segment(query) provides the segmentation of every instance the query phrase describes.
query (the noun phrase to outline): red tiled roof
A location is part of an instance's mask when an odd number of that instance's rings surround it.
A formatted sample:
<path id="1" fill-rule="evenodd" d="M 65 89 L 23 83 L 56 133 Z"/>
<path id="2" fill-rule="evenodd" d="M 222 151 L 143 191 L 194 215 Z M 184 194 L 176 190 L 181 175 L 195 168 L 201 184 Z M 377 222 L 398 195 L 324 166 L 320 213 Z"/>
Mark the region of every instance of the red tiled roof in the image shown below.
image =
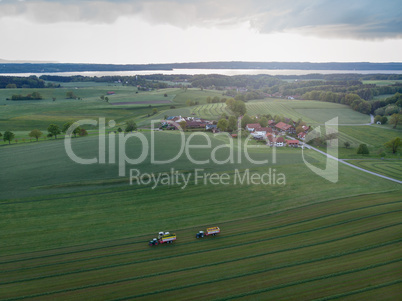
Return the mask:
<path id="1" fill-rule="evenodd" d="M 290 128 L 292 127 L 292 126 L 283 122 L 280 122 L 275 125 L 275 126 L 280 129 L 286 131 Z"/>
<path id="2" fill-rule="evenodd" d="M 286 140 L 286 143 L 289 144 L 299 144 L 300 143 L 299 140 Z"/>
<path id="3" fill-rule="evenodd" d="M 256 124 L 247 124 L 246 126 L 249 128 L 255 128 L 253 129 L 260 128 L 261 127 L 259 123 L 254 123 Z"/>
<path id="4" fill-rule="evenodd" d="M 266 127 L 259 127 L 254 129 L 256 130 L 254 131 L 259 131 L 272 132 L 272 128 Z"/>

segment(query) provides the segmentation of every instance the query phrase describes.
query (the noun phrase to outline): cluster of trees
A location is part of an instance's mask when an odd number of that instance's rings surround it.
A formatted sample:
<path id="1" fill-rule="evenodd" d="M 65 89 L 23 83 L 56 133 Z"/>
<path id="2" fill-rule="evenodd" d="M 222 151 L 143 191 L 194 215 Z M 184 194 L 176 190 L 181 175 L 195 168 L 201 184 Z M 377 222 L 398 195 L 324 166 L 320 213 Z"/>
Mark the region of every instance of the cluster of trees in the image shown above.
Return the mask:
<path id="1" fill-rule="evenodd" d="M 128 120 L 130 121 L 127 121 L 126 125 L 125 132 L 130 132 L 135 131 L 137 130 L 137 126 L 135 122 L 132 120 Z"/>
<path id="2" fill-rule="evenodd" d="M 12 95 L 11 100 L 15 101 L 26 100 L 39 100 L 43 99 L 41 94 L 38 92 L 33 92 L 33 93 L 25 95 L 17 94 Z"/>
<path id="3" fill-rule="evenodd" d="M 62 133 L 67 133 L 67 132 L 71 125 L 72 126 L 74 122 L 70 121 L 70 122 L 65 123 L 62 128 L 55 124 L 50 124 L 47 129 L 48 133 L 47 137 L 52 138 L 50 137 L 55 137 L 55 139 L 57 139 L 57 135 L 59 135 Z M 73 134 L 75 138 L 77 135 L 82 136 L 86 136 L 88 135 L 87 131 L 79 126 L 73 130 L 72 134 Z"/>
<path id="4" fill-rule="evenodd" d="M 393 113 L 389 119 L 389 123 L 394 126 L 394 128 L 395 130 L 397 126 L 402 123 L 402 113 Z M 377 123 L 378 121 L 382 124 L 386 124 L 388 121 L 388 117 L 386 116 L 377 115 L 376 117 L 375 115 L 374 122 Z"/>
<path id="5" fill-rule="evenodd" d="M 3 140 L 4 141 L 8 141 L 9 143 L 9 145 L 14 138 L 15 138 L 15 134 L 13 132 L 9 131 L 5 131 L 4 134 L 5 135 L 2 135 L 0 132 L 0 136 L 3 136 Z"/>
<path id="6" fill-rule="evenodd" d="M 310 80 L 315 79 L 313 80 L 335 81 L 352 81 L 375 80 L 402 80 L 402 74 L 372 74 L 364 75 L 355 73 L 337 74 L 328 74 L 314 73 L 316 74 L 296 75 L 280 75 L 274 76 L 280 79 L 287 80 L 291 79 L 304 80 Z"/>
<path id="7" fill-rule="evenodd" d="M 292 87 L 293 84 L 287 84 L 283 86 L 277 87 L 273 87 L 267 91 L 271 93 L 281 91 L 285 96 L 292 95 L 301 95 L 308 92 L 315 91 L 327 92 L 342 93 L 353 93 L 359 95 L 362 99 L 367 100 L 372 100 L 376 96 L 387 94 L 393 94 L 398 92 L 402 92 L 402 86 L 395 85 L 393 86 L 377 86 L 373 84 L 366 84 L 364 85 L 360 82 L 349 81 L 345 83 L 346 82 L 321 82 L 307 81 L 306 83 L 302 83 L 303 87 L 299 88 Z"/>
<path id="8" fill-rule="evenodd" d="M 267 75 L 242 75 L 230 76 L 214 74 L 210 74 L 208 75 L 195 75 L 189 80 L 193 87 L 214 87 L 218 89 L 222 89 L 225 87 L 248 87 L 251 89 L 260 89 L 269 87 L 280 84 L 283 81 L 273 76 Z"/>
<path id="9" fill-rule="evenodd" d="M 94 82 L 111 83 L 115 83 L 130 86 L 138 86 L 138 89 L 144 91 L 151 89 L 161 89 L 169 87 L 166 83 L 160 82 L 154 79 L 148 80 L 149 76 L 108 76 L 94 77 L 77 75 L 75 76 L 63 76 L 47 75 L 43 75 L 39 78 L 46 81 L 63 82 Z"/>
<path id="10" fill-rule="evenodd" d="M 237 122 L 237 118 L 234 116 L 232 115 L 227 118 L 229 119 L 223 118 L 222 118 L 218 121 L 217 126 L 217 128 L 222 131 L 228 131 L 230 132 L 235 131 L 238 129 Z"/>
<path id="11" fill-rule="evenodd" d="M 398 150 L 400 146 L 401 148 L 402 146 L 402 142 L 401 138 L 397 137 L 396 137 L 385 143 L 384 146 L 391 150 L 394 155 Z"/>
<path id="12" fill-rule="evenodd" d="M 345 94 L 341 93 L 328 92 L 313 90 L 315 91 L 308 92 L 302 95 L 302 99 L 315 100 L 344 104 L 348 105 L 354 110 L 360 112 L 364 114 L 370 114 L 372 111 L 372 107 L 370 102 L 361 99 L 359 95 L 352 93 Z"/>
<path id="13" fill-rule="evenodd" d="M 392 154 L 396 154 L 397 153 L 399 148 L 402 147 L 402 142 L 401 138 L 397 137 L 396 137 L 385 143 L 384 142 L 384 146 L 392 152 Z M 357 150 L 357 154 L 367 155 L 370 154 L 367 144 L 360 144 Z M 380 150 L 380 155 L 383 156 L 385 155 L 385 151 L 384 153 L 383 150 Z M 346 147 L 346 143 L 345 141 L 345 145 Z"/>
<path id="14" fill-rule="evenodd" d="M 333 131 L 334 132 L 328 132 L 324 134 L 321 131 L 320 136 L 319 136 L 312 139 L 307 142 L 308 144 L 312 144 L 318 146 L 325 146 L 329 143 L 331 143 L 331 140 L 335 139 L 338 137 L 338 133 Z"/>
<path id="15" fill-rule="evenodd" d="M 247 110 L 246 111 L 246 106 L 244 102 L 240 100 L 236 100 L 232 98 L 229 98 L 226 102 L 227 107 L 237 116 L 240 116 L 245 114 Z"/>
<path id="16" fill-rule="evenodd" d="M 374 121 L 375 123 L 380 122 L 382 124 L 386 124 L 388 122 L 388 118 L 386 116 L 376 115 L 374 119 Z"/>
<path id="17" fill-rule="evenodd" d="M 59 136 L 62 132 L 66 133 L 68 129 L 73 123 L 74 122 L 68 122 L 64 124 L 62 128 L 55 124 L 50 124 L 47 129 L 48 133 L 47 138 L 55 137 L 56 140 L 58 134 Z M 9 131 L 5 131 L 3 136 L 0 132 L 0 137 L 3 137 L 3 141 L 8 141 L 9 145 L 15 138 L 15 134 L 13 132 Z M 43 137 L 43 132 L 38 129 L 33 129 L 28 135 L 29 137 L 34 138 L 35 138 L 37 142 L 42 135 Z M 87 136 L 88 134 L 86 130 L 80 127 L 77 127 L 73 132 L 74 137 L 78 136 L 76 135 L 83 136 Z"/>
<path id="18" fill-rule="evenodd" d="M 103 102 L 104 101 L 109 102 L 109 98 L 107 96 L 101 95 L 100 98 Z"/>
<path id="19" fill-rule="evenodd" d="M 246 92 L 238 92 L 234 90 L 228 90 L 225 94 L 233 97 L 237 100 L 247 101 L 257 99 L 262 99 L 266 97 L 264 93 L 260 91 L 253 90 L 249 90 Z"/>
<path id="20" fill-rule="evenodd" d="M 357 154 L 367 155 L 369 154 L 369 150 L 367 146 L 367 144 L 360 144 L 357 150 Z"/>
<path id="21" fill-rule="evenodd" d="M 213 97 L 209 96 L 206 98 L 206 102 L 209 103 L 225 103 L 227 100 L 228 99 L 224 97 L 222 98 L 218 97 L 220 96 L 215 96 Z"/>
<path id="22" fill-rule="evenodd" d="M 402 94 L 398 92 L 391 97 L 385 98 L 387 99 L 377 100 L 372 102 L 372 109 L 376 115 L 387 116 L 397 113 L 399 113 L 402 109 Z"/>
<path id="23" fill-rule="evenodd" d="M 76 99 L 78 98 L 74 93 L 73 91 L 69 91 L 67 92 L 66 93 L 66 99 Z"/>
<path id="24" fill-rule="evenodd" d="M 186 105 L 189 106 L 194 106 L 199 104 L 199 102 L 198 101 L 190 100 L 190 99 L 186 101 Z"/>
<path id="25" fill-rule="evenodd" d="M 11 88 L 45 88 L 45 81 L 33 75 L 32 76 L 26 77 L 3 76 L 0 76 L 0 89 Z"/>
<path id="26" fill-rule="evenodd" d="M 398 125 L 398 124 L 402 123 L 402 113 L 396 113 L 392 115 L 391 115 L 389 123 L 395 126 L 392 128 L 396 128 Z"/>

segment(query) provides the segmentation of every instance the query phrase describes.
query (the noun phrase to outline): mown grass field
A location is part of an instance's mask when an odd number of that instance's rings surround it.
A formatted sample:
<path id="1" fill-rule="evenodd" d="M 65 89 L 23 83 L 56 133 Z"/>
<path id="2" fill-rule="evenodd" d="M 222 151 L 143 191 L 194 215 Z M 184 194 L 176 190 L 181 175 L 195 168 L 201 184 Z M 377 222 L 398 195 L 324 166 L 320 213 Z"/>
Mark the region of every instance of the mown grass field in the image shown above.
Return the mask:
<path id="1" fill-rule="evenodd" d="M 362 168 L 370 170 L 380 174 L 400 180 L 402 180 L 402 161 L 400 160 L 387 160 L 375 159 L 377 160 L 370 159 L 366 160 L 362 159 L 364 160 L 349 160 L 348 162 Z"/>
<path id="2" fill-rule="evenodd" d="M 192 113 L 195 113 L 193 114 L 202 118 L 210 119 L 214 120 L 215 119 L 219 119 L 220 116 L 225 113 L 228 116 L 232 114 L 225 104 L 223 103 L 210 103 L 212 104 L 207 104 L 199 106 L 196 106 L 192 108 Z"/>
<path id="3" fill-rule="evenodd" d="M 92 299 L 105 300 L 158 299 L 173 300 L 184 299 L 209 300 L 250 299 L 255 300 L 310 299 L 345 297 L 375 299 L 382 295 L 394 300 L 398 298 L 402 283 L 399 276 L 401 265 L 400 249 L 402 244 L 400 219 L 402 207 L 399 191 L 327 200 L 321 200 L 309 205 L 298 205 L 253 217 L 194 225 L 189 227 L 167 227 L 178 235 L 175 244 L 149 247 L 146 242 L 156 234 L 151 232 L 141 235 L 137 231 L 123 238 L 117 237 L 95 243 L 71 245 L 39 251 L 5 255 L 0 257 L 0 298 L 10 300 L 30 299 L 47 300 L 85 300 Z M 51 214 L 51 208 L 60 206 L 60 202 L 81 202 L 73 199 L 63 201 L 55 198 L 36 203 L 31 214 Z M 208 225 L 220 225 L 222 232 L 218 236 L 195 240 L 195 233 Z M 95 225 L 85 225 L 81 223 L 82 231 L 94 232 Z M 115 195 L 109 194 L 110 206 L 118 207 L 111 201 Z M 13 205 L 2 206 L 11 209 Z"/>
<path id="4" fill-rule="evenodd" d="M 106 139 L 105 164 L 82 165 L 73 161 L 68 157 L 63 140 L 5 146 L 1 150 L 0 159 L 7 174 L 5 180 L 0 182 L 1 199 L 12 199 L 81 191 L 110 187 L 114 187 L 118 184 L 123 185 L 127 183 L 114 183 L 107 182 L 118 178 L 119 166 L 119 138 L 115 138 L 114 163 L 110 163 L 109 140 Z M 230 139 L 209 134 L 210 147 L 204 148 L 194 148 L 189 151 L 190 157 L 200 161 L 208 160 L 208 163 L 198 164 L 192 163 L 184 151 L 175 161 L 174 168 L 181 171 L 194 171 L 194 168 L 202 168 L 207 171 L 216 172 L 232 171 L 237 168 L 241 169 L 261 167 L 261 165 L 252 163 L 245 157 L 244 150 L 241 150 L 241 162 L 237 159 L 238 153 L 237 140 Z M 303 157 L 312 164 L 320 164 L 322 157 L 314 152 L 306 150 L 302 153 L 301 149 L 283 148 L 277 150 L 276 162 L 274 164 L 273 149 L 262 145 L 257 148 L 248 150 L 250 158 L 254 160 L 268 160 L 270 164 L 263 164 L 267 168 L 277 168 L 289 177 L 288 185 L 295 185 L 292 193 L 305 192 L 309 194 L 306 186 L 311 181 L 307 178 L 299 179 L 299 175 L 305 173 L 315 175 L 303 164 Z M 151 164 L 151 143 L 154 150 L 156 160 L 167 160 L 179 154 L 183 145 L 179 133 L 173 131 L 155 132 L 155 142 L 152 142 L 151 132 L 141 132 L 148 143 L 149 147 L 144 161 L 135 165 L 126 164 L 125 173 L 128 178 L 130 168 L 136 168 L 144 172 L 162 172 L 169 171 L 172 166 L 168 164 Z M 72 139 L 72 149 L 75 155 L 81 158 L 99 158 L 99 139 L 96 135 L 89 137 Z M 217 147 L 230 146 L 229 142 L 233 142 L 233 163 L 221 164 L 215 164 L 212 158 L 211 151 Z M 143 145 L 138 139 L 130 138 L 125 145 L 126 153 L 129 158 L 136 158 L 142 153 Z M 224 161 L 230 157 L 229 148 L 225 147 L 213 155 L 220 161 Z M 346 173 L 341 169 L 344 180 L 338 185 L 345 184 L 347 188 L 349 183 L 356 174 L 354 172 Z M 191 145 L 200 145 L 207 146 L 207 140 L 201 136 L 197 136 L 191 140 Z M 367 178 L 362 177 L 362 187 L 356 187 L 355 193 L 360 193 L 366 190 L 365 185 Z M 96 185 L 79 185 L 91 181 L 105 181 Z M 384 186 L 374 186 L 373 189 L 380 189 Z M 57 185 L 57 189 L 52 189 L 53 185 Z M 330 193 L 334 193 L 329 185 Z M 48 187 L 47 189 L 39 188 L 43 186 Z"/>
<path id="5" fill-rule="evenodd" d="M 385 296 L 392 300 L 397 299 L 402 288 L 399 274 L 401 269 L 401 185 L 360 171 L 344 165 L 339 165 L 339 182 L 332 183 L 317 175 L 306 166 L 304 160 L 322 169 L 326 166 L 324 156 L 311 150 L 284 148 L 274 150 L 263 145 L 247 151 L 253 160 L 270 160 L 263 164 L 252 163 L 239 148 L 236 139 L 206 134 L 211 143 L 209 148 L 205 137 L 197 136 L 191 140 L 191 158 L 209 163 L 194 164 L 184 152 L 172 164 L 151 164 L 151 148 L 142 163 L 125 165 L 125 176 L 119 177 L 119 150 L 124 149 L 129 158 L 138 158 L 144 148 L 141 140 L 130 138 L 123 147 L 116 138 L 114 147 L 110 145 L 111 140 L 106 138 L 105 163 L 88 165 L 77 164 L 67 156 L 63 139 L 2 146 L 0 152 L 3 172 L 0 180 L 0 300 L 10 300 L 129 300 L 133 299 L 200 300 L 222 300 L 235 299 L 258 300 L 310 299 L 327 300 L 342 298 L 376 300 Z M 46 100 L 41 104 L 25 102 L 0 107 L 0 127 L 12 125 L 22 139 L 33 127 L 45 130 L 49 123 L 63 123 L 74 118 L 104 118 L 116 120 L 121 127 L 132 118 L 141 126 L 170 115 L 195 116 L 214 119 L 226 111 L 225 104 L 203 104 L 212 91 L 170 89 L 142 95 L 124 87 L 113 87 L 117 94 L 110 96 L 111 102 L 131 101 L 130 93 L 139 102 L 163 97 L 169 99 L 176 108 L 171 110 L 170 105 L 155 105 L 160 111 L 152 116 L 147 116 L 152 109 L 147 104 L 116 106 L 99 101 L 99 92 L 112 89 L 108 87 L 91 87 L 94 97 L 82 100 Z M 246 103 L 250 114 L 276 114 L 317 124 L 341 114 L 340 123 L 366 123 L 370 118 L 340 105 L 310 101 L 266 100 Z M 399 132 L 371 126 L 340 126 L 340 140 L 352 139 L 354 143 L 364 142 L 375 150 Z M 140 131 L 153 149 L 157 160 L 169 160 L 181 151 L 180 133 L 173 131 L 156 132 L 154 143 L 150 131 Z M 170 172 L 172 168 L 190 179 L 186 187 L 177 183 L 154 186 L 155 183 L 129 185 L 129 168 L 139 169 L 141 173 L 156 173 Z M 72 150 L 81 158 L 99 158 L 99 138 L 94 128 L 90 137 L 72 139 Z M 279 184 L 272 179 L 271 184 L 235 184 L 236 169 L 243 173 L 285 175 L 285 183 Z M 400 161 L 353 160 L 349 162 L 401 177 Z M 151 248 L 146 243 L 160 231 L 176 232 L 178 238 L 175 243 Z M 195 168 L 207 174 L 229 174 L 229 183 L 216 185 L 209 181 L 195 181 Z M 195 233 L 209 226 L 220 226 L 222 234 L 196 241 Z M 202 105 L 187 107 L 184 103 L 191 97 L 198 98 Z M 231 149 L 235 160 L 217 164 L 211 160 L 212 155 L 221 162 L 228 158 Z M 191 133 L 185 133 L 187 142 Z"/>
<path id="6" fill-rule="evenodd" d="M 369 157 L 379 157 L 382 152 L 385 152 L 387 157 L 394 158 L 400 158 L 400 153 L 394 154 L 384 146 L 385 143 L 396 137 L 402 137 L 402 132 L 399 130 L 390 129 L 385 127 L 372 126 L 339 126 L 338 130 L 339 158 L 361 158 L 365 157 L 356 154 L 358 146 L 363 143 L 367 145 L 370 152 Z M 348 150 L 344 146 L 344 142 L 349 142 L 351 146 Z"/>
<path id="7" fill-rule="evenodd" d="M 197 102 L 200 104 L 206 104 L 207 102 L 206 100 L 208 96 L 213 98 L 215 96 L 222 98 L 222 91 L 210 90 L 195 88 L 190 88 L 186 90 L 184 90 L 178 89 L 175 94 L 174 102 L 185 105 L 187 100 L 199 101 Z"/>
<path id="8" fill-rule="evenodd" d="M 10 130 L 14 132 L 28 132 L 36 128 L 45 132 L 49 124 L 54 123 L 60 126 L 69 121 L 75 121 L 83 119 L 97 119 L 101 117 L 114 120 L 118 123 L 123 123 L 129 119 L 134 119 L 140 125 L 146 125 L 156 119 L 163 119 L 164 115 L 178 115 L 191 116 L 191 108 L 186 106 L 186 100 L 197 101 L 201 104 L 205 104 L 208 96 L 221 96 L 222 92 L 194 89 L 185 90 L 173 88 L 151 91 L 138 91 L 136 87 L 130 87 L 118 85 L 99 85 L 95 83 L 76 83 L 70 83 L 71 87 L 66 87 L 54 89 L 37 89 L 45 99 L 32 101 L 6 101 L 14 94 L 21 94 L 25 95 L 34 92 L 36 89 L 0 89 L 0 131 Z M 70 90 L 77 96 L 82 100 L 66 99 L 66 94 Z M 110 98 L 108 103 L 100 99 L 101 94 Z M 152 108 L 157 108 L 159 112 L 157 115 L 152 115 Z M 107 95 L 107 91 L 115 91 L 114 95 Z M 21 136 L 22 133 L 18 133 L 18 138 L 30 138 Z M 176 109 L 169 109 L 174 105 Z M 55 97 L 55 102 L 51 99 Z"/>
<path id="9" fill-rule="evenodd" d="M 338 124 L 361 124 L 370 122 L 370 117 L 352 110 L 348 107 L 344 105 L 332 103 L 314 101 L 298 100 L 272 99 L 267 99 L 265 100 L 260 100 L 252 101 L 247 103 L 247 112 L 251 115 L 271 114 L 272 116 L 279 115 L 296 120 L 300 118 L 304 121 L 310 124 L 322 124 L 334 118 L 338 117 Z"/>

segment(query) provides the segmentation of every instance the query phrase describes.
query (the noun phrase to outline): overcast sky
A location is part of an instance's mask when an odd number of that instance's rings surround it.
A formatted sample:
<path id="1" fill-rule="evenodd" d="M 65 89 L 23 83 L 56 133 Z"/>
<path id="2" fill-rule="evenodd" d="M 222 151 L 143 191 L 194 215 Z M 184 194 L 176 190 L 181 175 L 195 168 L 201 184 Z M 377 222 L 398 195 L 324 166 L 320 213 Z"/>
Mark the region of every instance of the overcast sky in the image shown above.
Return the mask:
<path id="1" fill-rule="evenodd" d="M 396 0 L 190 0 L 70 0 L 0 0 L 0 32 L 1 36 L 0 59 L 92 63 L 159 63 L 217 61 L 258 61 L 363 62 L 402 62 L 402 0 Z"/>

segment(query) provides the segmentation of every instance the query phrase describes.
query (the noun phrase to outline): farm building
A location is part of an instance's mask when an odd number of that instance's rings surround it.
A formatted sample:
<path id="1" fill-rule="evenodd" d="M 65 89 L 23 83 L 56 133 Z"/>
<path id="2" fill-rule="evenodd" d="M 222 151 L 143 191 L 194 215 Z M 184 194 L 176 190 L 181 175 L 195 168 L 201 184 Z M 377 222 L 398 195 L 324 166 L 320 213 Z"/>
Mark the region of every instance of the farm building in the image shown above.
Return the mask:
<path id="1" fill-rule="evenodd" d="M 285 141 L 283 137 L 278 137 L 276 138 L 271 135 L 267 136 L 268 140 L 267 145 L 272 146 L 279 147 L 283 147 Z"/>
<path id="2" fill-rule="evenodd" d="M 286 144 L 289 146 L 294 147 L 298 147 L 300 142 L 299 140 L 286 140 Z"/>
<path id="3" fill-rule="evenodd" d="M 279 130 L 283 132 L 293 133 L 295 132 L 295 128 L 291 125 L 287 124 L 283 122 L 280 122 L 276 124 L 275 127 Z"/>
<path id="4" fill-rule="evenodd" d="M 259 123 L 254 123 L 256 124 L 247 124 L 246 126 L 246 130 L 251 131 L 249 132 L 254 132 L 256 129 L 261 127 Z"/>
<path id="5" fill-rule="evenodd" d="M 299 139 L 304 140 L 306 135 L 306 133 L 304 132 L 300 132 L 297 136 Z"/>
<path id="6" fill-rule="evenodd" d="M 205 127 L 207 131 L 212 131 L 217 129 L 217 125 L 211 124 L 207 124 Z"/>

